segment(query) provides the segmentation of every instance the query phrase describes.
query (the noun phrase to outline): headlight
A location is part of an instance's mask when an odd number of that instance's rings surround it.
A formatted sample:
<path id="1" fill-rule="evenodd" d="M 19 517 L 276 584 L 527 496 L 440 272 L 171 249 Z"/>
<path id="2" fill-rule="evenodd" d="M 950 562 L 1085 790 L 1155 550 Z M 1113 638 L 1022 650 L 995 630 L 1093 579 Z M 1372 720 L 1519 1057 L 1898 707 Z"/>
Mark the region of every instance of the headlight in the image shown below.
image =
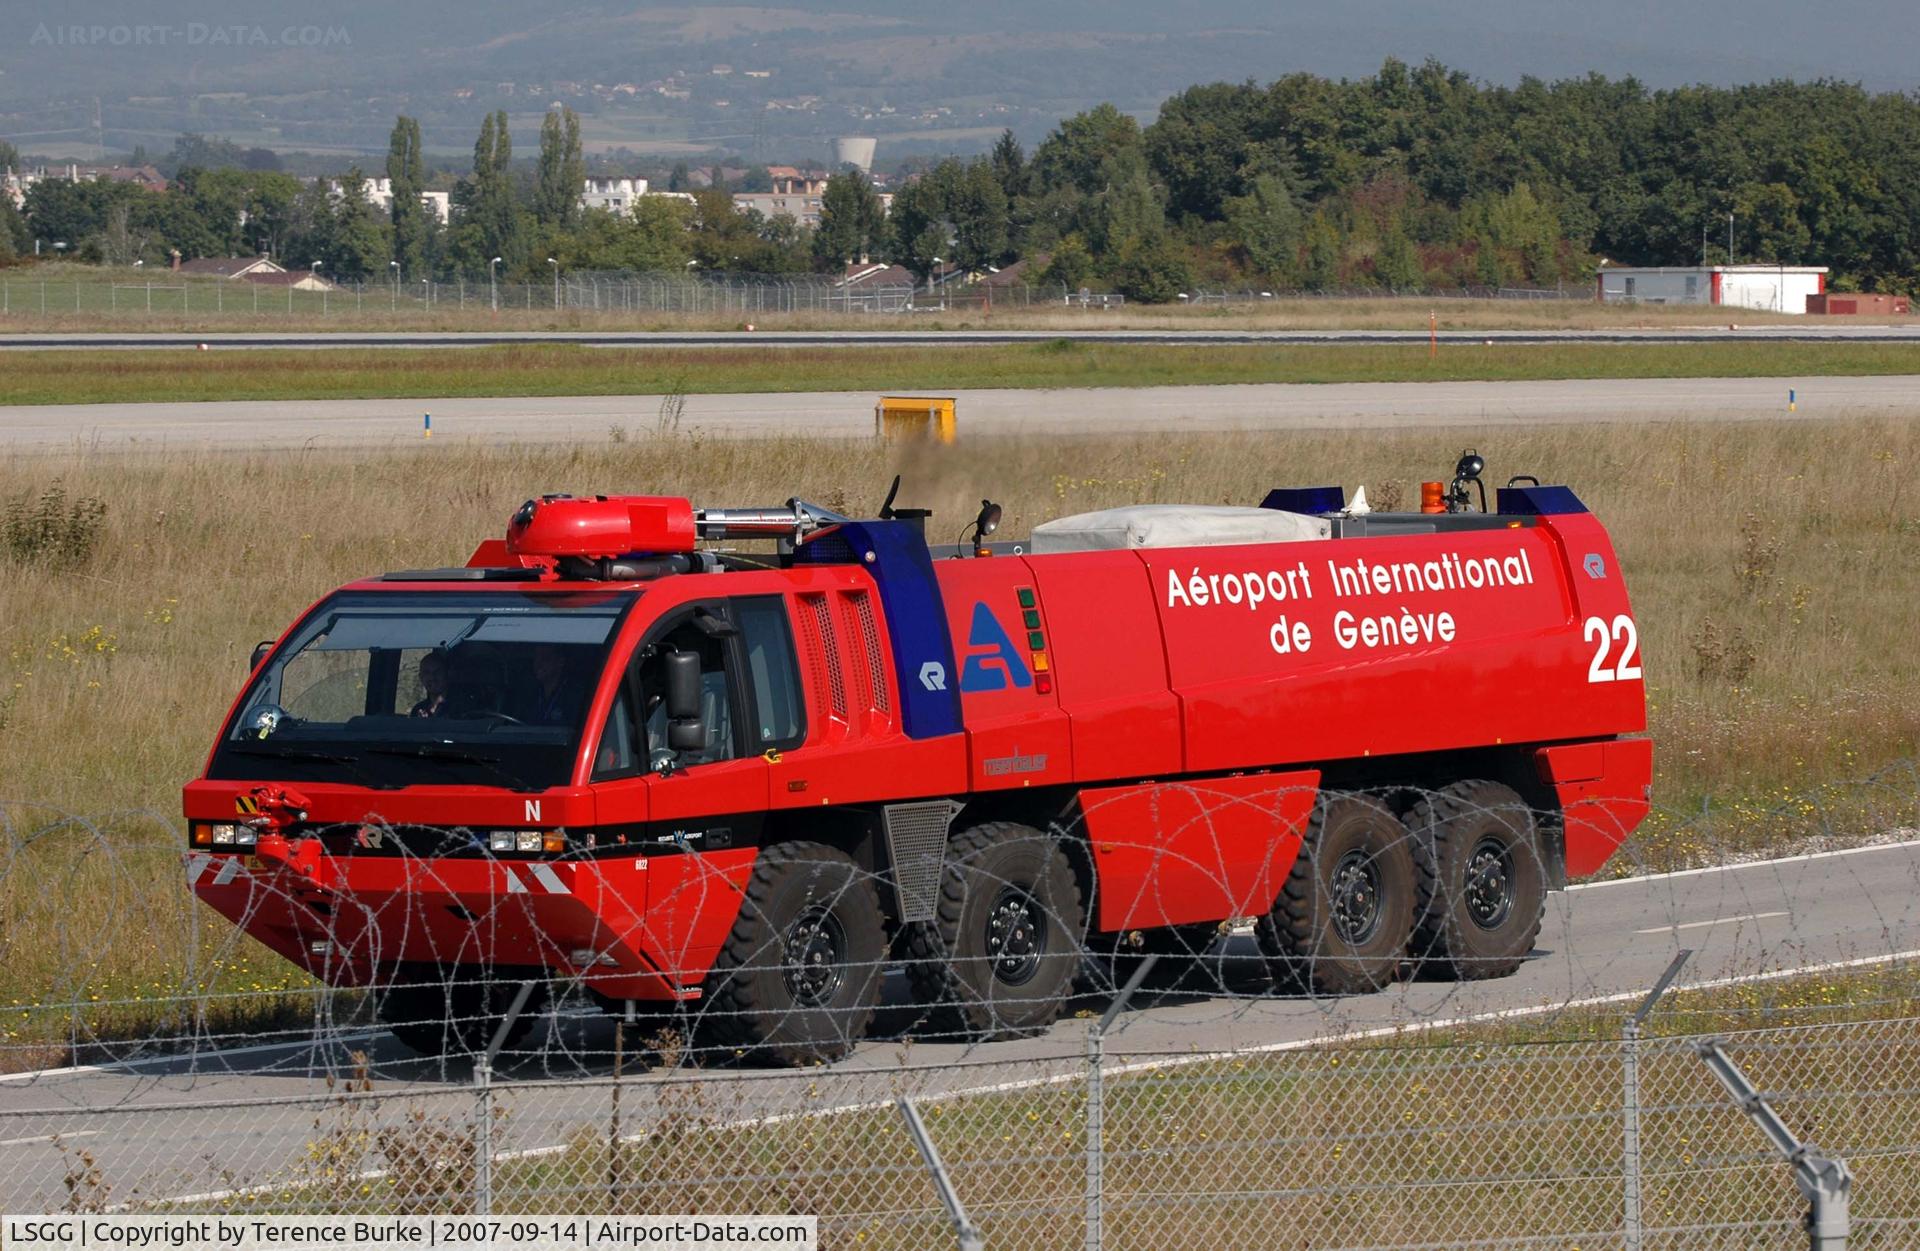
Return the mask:
<path id="1" fill-rule="evenodd" d="M 489 836 L 489 849 L 493 852 L 512 852 L 515 847 L 515 835 L 509 831 L 494 831 Z"/>
<path id="2" fill-rule="evenodd" d="M 205 841 L 214 846 L 231 846 L 252 845 L 257 842 L 257 832 L 249 826 L 233 823 L 214 823 L 206 828 L 208 837 Z M 197 838 L 196 842 L 203 841 Z"/>
<path id="3" fill-rule="evenodd" d="M 539 853 L 542 849 L 542 834 L 538 831 L 524 831 L 517 834 L 517 851 L 525 853 Z"/>
<path id="4" fill-rule="evenodd" d="M 235 827 L 235 832 L 233 838 L 235 844 L 241 846 L 251 846 L 257 844 L 258 838 L 258 831 L 250 826 L 243 825 Z"/>

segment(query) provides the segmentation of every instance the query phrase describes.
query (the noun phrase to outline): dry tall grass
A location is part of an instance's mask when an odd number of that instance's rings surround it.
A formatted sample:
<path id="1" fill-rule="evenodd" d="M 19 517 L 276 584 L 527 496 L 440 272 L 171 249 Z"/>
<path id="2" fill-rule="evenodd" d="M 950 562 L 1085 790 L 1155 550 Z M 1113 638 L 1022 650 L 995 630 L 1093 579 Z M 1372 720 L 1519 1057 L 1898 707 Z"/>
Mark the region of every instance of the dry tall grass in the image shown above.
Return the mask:
<path id="1" fill-rule="evenodd" d="M 850 511 L 875 508 L 896 469 L 907 476 L 901 502 L 935 507 L 934 534 L 956 533 L 984 495 L 1006 503 L 1008 535 L 1056 515 L 1133 501 L 1250 502 L 1278 483 L 1365 483 L 1372 498 L 1414 499 L 1420 479 L 1440 476 L 1464 444 L 1478 444 L 1498 480 L 1518 471 L 1572 484 L 1613 531 L 1641 624 L 1658 763 L 1656 801 L 1671 814 L 1716 813 L 1712 822 L 1657 819 L 1630 847 L 1640 863 L 1669 864 L 1834 829 L 1860 835 L 1913 816 L 1896 805 L 1859 805 L 1851 780 L 1914 756 L 1920 722 L 1920 661 L 1913 648 L 1915 493 L 1920 431 L 1910 423 L 1860 422 L 1543 428 L 1530 431 L 968 441 L 947 451 L 840 441 L 708 441 L 688 436 L 500 449 L 428 444 L 408 451 L 283 455 L 73 453 L 0 465 L 0 505 L 38 500 L 55 478 L 70 497 L 104 500 L 107 509 L 90 556 L 57 537 L 30 559 L 0 554 L 0 802 L 16 833 L 66 811 L 97 819 L 98 833 L 69 828 L 0 864 L 0 996 L 38 1000 L 63 985 L 83 1001 L 184 984 L 188 956 L 177 943 L 126 935 L 193 933 L 192 910 L 153 818 L 177 811 L 177 787 L 196 773 L 256 640 L 276 636 L 306 604 L 345 580 L 391 568 L 458 563 L 527 496 L 550 490 L 685 493 L 714 504 L 776 503 L 796 493 Z M 216 929 L 194 942 L 197 977 L 236 989 L 280 984 L 285 973 Z"/>

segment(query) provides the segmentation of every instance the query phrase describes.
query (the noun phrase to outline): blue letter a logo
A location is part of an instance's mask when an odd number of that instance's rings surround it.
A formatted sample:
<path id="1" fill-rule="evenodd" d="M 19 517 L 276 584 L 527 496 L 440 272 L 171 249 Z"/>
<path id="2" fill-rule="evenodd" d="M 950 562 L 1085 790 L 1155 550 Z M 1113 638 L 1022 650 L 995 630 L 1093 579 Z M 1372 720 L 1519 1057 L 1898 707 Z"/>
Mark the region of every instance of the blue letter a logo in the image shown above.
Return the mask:
<path id="1" fill-rule="evenodd" d="M 968 638 L 968 650 L 961 677 L 960 688 L 964 693 L 1005 689 L 1010 685 L 1022 688 L 1032 685 L 1031 675 L 1016 651 L 1010 638 L 984 602 L 976 602 Z"/>

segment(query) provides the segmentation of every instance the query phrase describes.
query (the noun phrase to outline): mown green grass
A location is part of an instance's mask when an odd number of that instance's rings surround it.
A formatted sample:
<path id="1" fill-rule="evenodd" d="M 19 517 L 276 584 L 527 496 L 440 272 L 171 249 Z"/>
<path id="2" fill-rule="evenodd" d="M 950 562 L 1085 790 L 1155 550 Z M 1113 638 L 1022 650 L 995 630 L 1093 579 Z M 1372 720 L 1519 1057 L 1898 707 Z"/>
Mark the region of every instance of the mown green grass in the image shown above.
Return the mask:
<path id="1" fill-rule="evenodd" d="M 502 346 L 465 349 L 341 349 L 210 352 L 148 350 L 9 352 L 0 373 L 0 404 L 494 396 L 1121 387 L 1203 384 L 1549 380 L 1553 379 L 1880 375 L 1920 373 L 1920 345 L 1817 343 L 1446 345 L 1431 359 L 1426 345 L 1285 346 L 1084 344 L 1060 340 L 1009 346 L 790 348 L 747 343 L 738 348 L 689 349 Z"/>

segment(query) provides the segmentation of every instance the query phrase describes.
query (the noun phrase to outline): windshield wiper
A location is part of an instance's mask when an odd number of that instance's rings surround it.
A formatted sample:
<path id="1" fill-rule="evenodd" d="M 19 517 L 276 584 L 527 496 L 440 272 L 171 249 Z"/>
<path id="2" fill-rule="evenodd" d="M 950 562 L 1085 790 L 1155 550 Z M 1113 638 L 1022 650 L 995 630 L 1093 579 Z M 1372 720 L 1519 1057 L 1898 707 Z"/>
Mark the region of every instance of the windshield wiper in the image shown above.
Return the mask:
<path id="1" fill-rule="evenodd" d="M 227 743 L 224 749 L 236 754 L 287 761 L 354 766 L 359 766 L 359 757 L 352 754 L 322 751 L 289 745 L 275 745 L 262 741 Z M 361 767 L 353 767 L 348 772 L 355 780 L 374 789 L 395 789 L 394 784 L 384 782 L 371 776 Z"/>
<path id="2" fill-rule="evenodd" d="M 357 763 L 358 757 L 350 754 L 332 753 L 294 747 L 270 746 L 264 743 L 239 743 L 228 745 L 228 749 L 236 754 L 324 763 L 350 764 Z"/>
<path id="3" fill-rule="evenodd" d="M 499 766 L 499 757 L 486 755 L 436 743 L 421 743 L 408 746 L 372 746 L 366 750 L 378 754 L 437 761 L 446 763 L 479 765 L 495 776 L 506 779 L 513 790 L 530 791 L 544 789 Z"/>

